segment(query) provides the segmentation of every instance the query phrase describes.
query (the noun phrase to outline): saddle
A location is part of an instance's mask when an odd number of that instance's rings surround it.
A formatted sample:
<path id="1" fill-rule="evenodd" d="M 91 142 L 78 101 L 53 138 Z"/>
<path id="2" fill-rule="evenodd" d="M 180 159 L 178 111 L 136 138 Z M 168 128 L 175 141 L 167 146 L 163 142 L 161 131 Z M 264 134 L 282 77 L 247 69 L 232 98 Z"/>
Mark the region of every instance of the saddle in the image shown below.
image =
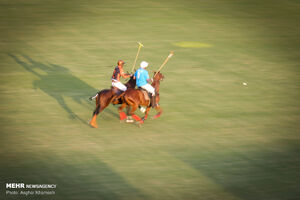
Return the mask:
<path id="1" fill-rule="evenodd" d="M 113 92 L 114 93 L 118 96 L 119 95 L 123 93 L 123 91 L 122 91 L 116 87 L 112 86 L 111 85 L 111 89 Z"/>
<path id="2" fill-rule="evenodd" d="M 137 88 L 143 93 L 145 100 L 150 100 L 151 94 L 152 93 L 149 93 L 144 89 L 140 87 Z"/>

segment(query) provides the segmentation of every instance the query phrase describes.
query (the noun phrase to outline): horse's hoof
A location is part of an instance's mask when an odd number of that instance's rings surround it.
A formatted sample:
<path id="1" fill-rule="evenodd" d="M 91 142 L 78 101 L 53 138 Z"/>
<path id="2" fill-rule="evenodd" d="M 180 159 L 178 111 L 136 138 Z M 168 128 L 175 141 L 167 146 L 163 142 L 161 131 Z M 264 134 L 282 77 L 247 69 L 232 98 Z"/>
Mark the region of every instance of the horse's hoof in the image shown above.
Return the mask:
<path id="1" fill-rule="evenodd" d="M 127 122 L 127 118 L 123 119 L 120 119 L 120 123 L 124 123 Z"/>
<path id="2" fill-rule="evenodd" d="M 96 124 L 89 123 L 91 127 L 96 128 L 98 128 L 98 125 Z"/>
<path id="3" fill-rule="evenodd" d="M 140 129 L 142 126 L 142 124 L 138 122 L 136 124 Z"/>
<path id="4" fill-rule="evenodd" d="M 126 122 L 129 123 L 133 123 L 134 121 L 131 116 L 127 116 Z"/>
<path id="5" fill-rule="evenodd" d="M 136 123 L 140 128 L 141 126 L 144 122 L 143 120 L 142 120 L 138 121 Z"/>
<path id="6" fill-rule="evenodd" d="M 96 128 L 98 128 L 97 124 L 91 120 L 89 121 L 88 122 L 88 123 L 91 127 Z"/>
<path id="7" fill-rule="evenodd" d="M 152 119 L 156 119 L 160 117 L 162 115 L 160 114 L 156 114 L 156 115 L 152 117 Z"/>

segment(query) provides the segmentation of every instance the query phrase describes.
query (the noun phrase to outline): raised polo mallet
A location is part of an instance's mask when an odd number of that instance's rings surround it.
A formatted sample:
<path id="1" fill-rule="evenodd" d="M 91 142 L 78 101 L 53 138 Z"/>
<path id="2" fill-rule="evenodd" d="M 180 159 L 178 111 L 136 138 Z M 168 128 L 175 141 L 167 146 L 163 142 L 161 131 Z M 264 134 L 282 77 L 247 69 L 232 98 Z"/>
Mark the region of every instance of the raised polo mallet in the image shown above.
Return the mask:
<path id="1" fill-rule="evenodd" d="M 139 45 L 136 57 L 134 61 L 134 63 L 131 71 L 132 73 L 135 68 L 135 65 L 140 51 L 141 47 L 145 47 L 144 46 L 142 43 L 138 42 Z"/>
<path id="2" fill-rule="evenodd" d="M 153 77 L 153 78 L 157 75 L 158 71 L 159 73 L 160 71 L 168 61 L 174 54 L 174 53 L 172 50 L 170 53 L 163 63 Z"/>

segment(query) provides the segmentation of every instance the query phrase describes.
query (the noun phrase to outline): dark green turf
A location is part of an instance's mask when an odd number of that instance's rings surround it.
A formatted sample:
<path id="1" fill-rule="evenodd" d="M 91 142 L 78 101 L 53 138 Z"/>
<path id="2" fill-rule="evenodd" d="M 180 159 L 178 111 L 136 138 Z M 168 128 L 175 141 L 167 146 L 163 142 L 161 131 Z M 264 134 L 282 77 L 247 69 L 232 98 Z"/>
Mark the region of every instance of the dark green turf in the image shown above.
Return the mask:
<path id="1" fill-rule="evenodd" d="M 281 200 L 299 199 L 300 155 L 299 129 L 300 113 L 299 103 L 300 75 L 299 65 L 300 49 L 300 2 L 296 0 L 281 1 L 235 0 L 217 0 L 205 1 L 191 0 L 157 1 L 138 0 L 118 1 L 39 1 L 35 0 L 19 1 L 0 0 L 0 165 L 0 199 L 130 199 L 152 199 L 171 200 L 212 199 Z M 117 107 L 110 106 L 96 119 L 100 128 L 94 129 L 88 126 L 95 104 L 87 99 L 100 89 L 109 88 L 112 70 L 118 59 L 126 60 L 125 70 L 130 71 L 137 51 L 137 41 L 144 43 L 138 62 L 145 60 L 150 63 L 149 70 L 153 73 L 163 62 L 171 49 L 176 52 L 162 71 L 165 76 L 160 92 L 163 114 L 158 120 L 147 120 L 140 129 L 133 124 L 119 123 Z M 36 196 L 27 197 L 5 195 L 5 183 L 18 182 L 43 184 L 48 183 L 58 184 L 55 196 Z"/>

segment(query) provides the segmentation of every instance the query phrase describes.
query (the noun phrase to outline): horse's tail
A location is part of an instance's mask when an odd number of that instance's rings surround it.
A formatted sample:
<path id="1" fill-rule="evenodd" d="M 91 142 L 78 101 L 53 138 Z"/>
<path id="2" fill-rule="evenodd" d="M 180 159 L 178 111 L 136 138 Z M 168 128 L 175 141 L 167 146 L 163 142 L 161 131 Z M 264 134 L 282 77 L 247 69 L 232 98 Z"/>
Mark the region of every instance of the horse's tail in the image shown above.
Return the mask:
<path id="1" fill-rule="evenodd" d="M 100 99 L 101 95 L 102 97 L 101 92 L 103 91 L 99 91 L 95 96 L 95 98 L 96 106 L 101 104 Z"/>
<path id="2" fill-rule="evenodd" d="M 98 104 L 100 108 L 100 100 L 101 92 L 103 91 L 99 91 L 93 96 L 89 97 L 89 100 L 93 101 L 91 100 L 95 99 L 96 107 L 98 107 Z"/>
<path id="3" fill-rule="evenodd" d="M 101 107 L 100 96 L 101 98 L 101 91 L 99 91 L 94 97 L 96 104 L 96 109 L 95 109 L 93 114 L 95 115 L 96 113 L 96 115 L 100 113 L 99 112 Z"/>
<path id="4" fill-rule="evenodd" d="M 98 126 L 96 122 L 96 118 L 97 116 L 101 111 L 101 104 L 100 100 L 101 92 L 100 90 L 96 95 L 90 98 L 92 101 L 92 99 L 96 99 L 96 107 L 93 113 L 93 116 L 90 122 L 88 123 L 95 128 L 99 127 Z"/>
<path id="5" fill-rule="evenodd" d="M 91 101 L 96 98 L 99 94 L 99 92 L 98 92 L 93 96 L 89 97 L 89 101 L 90 99 Z"/>

